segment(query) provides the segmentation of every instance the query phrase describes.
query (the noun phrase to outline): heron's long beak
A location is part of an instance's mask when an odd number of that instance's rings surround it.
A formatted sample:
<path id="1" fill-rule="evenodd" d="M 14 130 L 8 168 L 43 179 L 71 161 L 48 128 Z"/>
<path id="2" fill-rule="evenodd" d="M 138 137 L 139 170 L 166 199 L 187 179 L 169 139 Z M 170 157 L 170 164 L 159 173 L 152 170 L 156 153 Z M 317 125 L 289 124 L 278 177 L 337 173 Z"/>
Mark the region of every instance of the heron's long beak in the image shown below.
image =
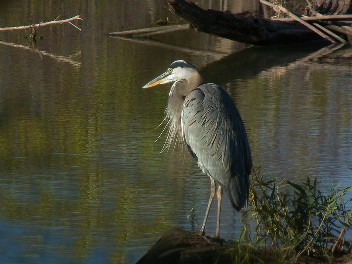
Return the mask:
<path id="1" fill-rule="evenodd" d="M 170 76 L 170 72 L 168 71 L 165 72 L 143 86 L 142 88 L 150 88 L 155 86 L 161 84 L 167 83 L 173 81 L 168 78 Z"/>

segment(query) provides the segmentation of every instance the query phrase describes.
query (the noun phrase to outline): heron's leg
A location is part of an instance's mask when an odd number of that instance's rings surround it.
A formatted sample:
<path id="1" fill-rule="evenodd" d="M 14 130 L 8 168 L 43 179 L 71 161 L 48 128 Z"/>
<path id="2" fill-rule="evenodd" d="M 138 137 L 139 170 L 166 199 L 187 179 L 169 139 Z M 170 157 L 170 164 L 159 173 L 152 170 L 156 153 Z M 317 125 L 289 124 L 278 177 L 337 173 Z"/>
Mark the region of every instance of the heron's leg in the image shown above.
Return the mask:
<path id="1" fill-rule="evenodd" d="M 218 204 L 217 219 L 216 234 L 216 238 L 220 238 L 220 220 L 221 208 L 222 200 L 222 196 L 223 190 L 222 192 L 222 187 L 219 185 L 217 189 L 217 198 Z"/>
<path id="2" fill-rule="evenodd" d="M 202 226 L 200 230 L 200 234 L 203 235 L 205 234 L 205 227 L 207 220 L 209 212 L 213 199 L 215 195 L 215 183 L 214 179 L 210 177 L 211 184 L 210 191 L 210 195 L 207 208 L 206 211 L 204 220 Z"/>

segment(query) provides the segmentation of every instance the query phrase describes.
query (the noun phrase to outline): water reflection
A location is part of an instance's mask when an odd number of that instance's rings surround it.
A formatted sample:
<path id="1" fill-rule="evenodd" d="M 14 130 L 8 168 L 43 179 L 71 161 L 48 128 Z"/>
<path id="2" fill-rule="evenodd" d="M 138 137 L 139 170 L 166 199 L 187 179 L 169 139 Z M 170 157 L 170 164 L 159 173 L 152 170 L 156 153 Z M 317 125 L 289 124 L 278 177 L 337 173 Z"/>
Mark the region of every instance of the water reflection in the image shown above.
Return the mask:
<path id="1" fill-rule="evenodd" d="M 352 163 L 351 139 L 352 129 L 350 82 L 351 78 L 350 49 L 308 59 L 319 47 L 281 49 L 255 48 L 193 32 L 182 32 L 153 39 L 169 47 L 146 43 L 107 38 L 106 32 L 150 26 L 167 15 L 172 22 L 180 20 L 167 11 L 167 6 L 161 1 L 129 2 L 131 1 L 84 2 L 32 1 L 27 6 L 4 0 L 0 9 L 1 25 L 22 25 L 38 21 L 81 14 L 83 18 L 81 34 L 71 27 L 43 29 L 39 32 L 44 38 L 37 43 L 38 49 L 68 58 L 79 63 L 80 67 L 23 49 L 0 45 L 0 233 L 1 263 L 91 263 L 134 263 L 158 238 L 163 231 L 175 226 L 192 229 L 187 217 L 193 207 L 197 221 L 202 220 L 208 196 L 208 180 L 198 169 L 186 152 L 179 151 L 162 153 L 163 137 L 155 142 L 161 130 L 156 128 L 163 118 L 168 86 L 146 92 L 141 89 L 142 85 L 176 59 L 182 58 L 199 66 L 207 80 L 222 84 L 233 97 L 247 125 L 255 166 L 261 166 L 265 174 L 280 178 L 319 177 L 325 184 L 338 183 L 348 187 Z M 225 201 L 222 230 L 227 230 L 226 238 L 236 238 L 240 229 L 240 218 Z M 0 35 L 2 41 L 27 45 L 23 33 L 12 33 Z M 219 6 L 219 1 L 200 1 L 199 4 Z M 209 230 L 215 230 L 215 219 L 210 218 Z M 189 50 L 202 50 L 201 54 Z"/>

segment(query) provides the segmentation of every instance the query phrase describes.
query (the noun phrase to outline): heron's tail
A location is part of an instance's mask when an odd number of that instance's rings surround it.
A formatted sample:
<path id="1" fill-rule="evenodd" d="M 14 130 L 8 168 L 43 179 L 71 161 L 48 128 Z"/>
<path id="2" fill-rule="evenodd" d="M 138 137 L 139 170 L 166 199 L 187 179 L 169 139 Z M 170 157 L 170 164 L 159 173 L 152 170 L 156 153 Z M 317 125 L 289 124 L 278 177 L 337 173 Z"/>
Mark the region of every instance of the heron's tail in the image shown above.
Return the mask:
<path id="1" fill-rule="evenodd" d="M 247 205 L 249 194 L 249 178 L 246 174 L 242 176 L 234 175 L 230 180 L 227 188 L 229 199 L 233 207 L 238 211 Z"/>

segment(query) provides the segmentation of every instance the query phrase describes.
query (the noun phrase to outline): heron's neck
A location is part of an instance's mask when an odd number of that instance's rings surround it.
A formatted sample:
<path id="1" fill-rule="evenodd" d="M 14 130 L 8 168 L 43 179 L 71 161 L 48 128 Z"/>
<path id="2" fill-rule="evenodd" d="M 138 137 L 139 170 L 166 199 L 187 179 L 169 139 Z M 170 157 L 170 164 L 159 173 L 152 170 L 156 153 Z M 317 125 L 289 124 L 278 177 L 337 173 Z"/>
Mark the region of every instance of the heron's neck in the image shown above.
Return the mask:
<path id="1" fill-rule="evenodd" d="M 182 104 L 185 97 L 203 83 L 203 80 L 201 76 L 198 72 L 197 72 L 192 75 L 192 78 L 185 80 L 176 81 L 172 86 L 169 94 L 169 98 L 174 97 L 180 99 L 182 99 Z"/>
<path id="2" fill-rule="evenodd" d="M 189 94 L 194 90 L 202 83 L 202 79 L 200 75 L 193 77 L 190 81 L 183 80 L 174 83 L 170 91 L 169 95 L 167 111 L 167 114 L 171 121 L 170 125 L 172 129 L 180 135 L 182 134 L 181 127 L 181 114 L 184 100 L 188 94 Z"/>

